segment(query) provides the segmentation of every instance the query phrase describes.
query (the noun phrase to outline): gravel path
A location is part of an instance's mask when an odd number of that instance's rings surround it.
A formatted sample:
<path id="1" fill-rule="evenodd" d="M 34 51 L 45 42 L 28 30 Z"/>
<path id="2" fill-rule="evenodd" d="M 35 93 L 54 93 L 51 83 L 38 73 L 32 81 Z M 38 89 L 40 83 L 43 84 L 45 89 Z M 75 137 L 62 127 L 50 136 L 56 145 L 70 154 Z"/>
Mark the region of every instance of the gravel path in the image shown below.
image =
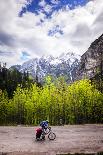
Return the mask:
<path id="1" fill-rule="evenodd" d="M 25 127 L 19 126 L 15 127 L 9 126 L 0 126 L 0 155 L 46 155 L 54 155 L 62 153 L 90 153 L 103 152 L 103 123 L 102 125 L 98 125 L 94 124 L 96 125 L 74 125 L 62 126 L 58 126 L 52 127 L 53 132 L 55 132 L 57 137 L 56 138 L 54 141 L 51 141 L 47 138 L 47 136 L 45 141 L 35 141 L 35 129 L 38 127 Z"/>

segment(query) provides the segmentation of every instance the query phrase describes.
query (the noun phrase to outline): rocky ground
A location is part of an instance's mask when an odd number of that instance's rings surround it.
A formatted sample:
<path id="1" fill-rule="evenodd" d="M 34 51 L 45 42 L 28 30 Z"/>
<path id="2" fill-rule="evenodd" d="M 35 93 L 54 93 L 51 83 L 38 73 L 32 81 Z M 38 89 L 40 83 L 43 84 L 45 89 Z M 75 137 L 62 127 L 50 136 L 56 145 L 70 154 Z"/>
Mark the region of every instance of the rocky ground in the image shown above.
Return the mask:
<path id="1" fill-rule="evenodd" d="M 35 131 L 37 127 L 27 127 L 19 126 L 15 127 L 11 126 L 0 126 L 0 155 L 53 155 L 69 153 L 92 153 L 103 152 L 103 125 L 92 125 L 88 124 L 90 125 L 74 125 L 62 126 L 58 126 L 52 127 L 53 132 L 55 132 L 57 137 L 56 138 L 54 141 L 50 141 L 47 136 L 45 141 L 36 141 L 35 138 Z"/>

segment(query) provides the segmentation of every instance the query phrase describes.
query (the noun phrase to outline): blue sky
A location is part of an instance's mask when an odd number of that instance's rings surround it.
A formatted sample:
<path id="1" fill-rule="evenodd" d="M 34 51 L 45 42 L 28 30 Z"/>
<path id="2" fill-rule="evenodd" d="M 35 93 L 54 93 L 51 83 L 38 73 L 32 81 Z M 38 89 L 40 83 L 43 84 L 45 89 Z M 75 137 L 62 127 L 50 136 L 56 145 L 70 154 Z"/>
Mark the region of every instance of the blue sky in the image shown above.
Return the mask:
<path id="1" fill-rule="evenodd" d="M 20 17 L 21 16 L 26 12 L 28 12 L 26 11 L 34 13 L 38 15 L 41 10 L 44 14 L 45 14 L 47 18 L 50 18 L 53 12 L 56 11 L 57 11 L 68 6 L 70 9 L 73 9 L 78 6 L 83 6 L 89 1 L 87 0 L 45 0 L 45 3 L 50 6 L 51 6 L 51 10 L 48 12 L 46 12 L 43 6 L 39 5 L 40 1 L 41 0 L 32 0 L 32 2 L 28 4 L 24 7 L 22 7 L 22 9 L 20 13 Z"/>
<path id="2" fill-rule="evenodd" d="M 52 55 L 56 57 L 64 53 L 73 52 L 80 55 L 87 51 L 91 43 L 103 33 L 103 0 L 0 0 L 0 62 L 7 62 L 8 67 L 15 64 L 21 64 L 27 60 L 37 57 L 40 57 L 44 55 Z"/>
<path id="3" fill-rule="evenodd" d="M 21 57 L 21 59 L 25 61 L 28 60 L 29 56 L 30 55 L 26 52 L 24 51 L 20 54 L 22 54 Z"/>
<path id="4" fill-rule="evenodd" d="M 36 24 L 39 25 L 41 24 L 46 21 L 44 20 L 47 19 L 51 18 L 53 13 L 56 12 L 58 12 L 60 10 L 68 8 L 68 9 L 72 10 L 79 6 L 81 6 L 82 7 L 86 5 L 87 2 L 88 4 L 88 0 L 32 0 L 31 2 L 23 7 L 22 8 L 20 12 L 19 11 L 19 16 L 22 17 L 23 17 L 23 16 L 25 13 L 30 12 L 36 14 L 38 17 L 41 12 L 45 15 L 45 19 L 42 19 L 41 17 L 40 21 Z M 55 26 L 51 28 L 53 29 L 48 30 L 48 33 L 47 34 L 52 37 L 53 36 L 57 35 L 55 34 L 63 35 L 63 31 L 60 26 L 61 25 L 53 25 Z M 46 11 L 45 6 L 47 6 L 51 9 L 47 9 Z M 23 56 L 22 57 L 23 59 Z"/>
<path id="5" fill-rule="evenodd" d="M 45 15 L 45 19 L 43 19 L 41 18 L 39 22 L 39 23 L 36 24 L 38 25 L 42 24 L 45 20 L 46 19 L 47 19 L 51 18 L 53 13 L 56 12 L 58 12 L 60 10 L 68 8 L 68 9 L 72 10 L 79 6 L 83 7 L 84 5 L 85 7 L 86 3 L 88 3 L 88 0 L 32 0 L 31 2 L 23 7 L 22 8 L 20 12 L 19 11 L 19 16 L 22 17 L 25 13 L 30 12 L 36 14 L 38 17 L 41 12 Z M 57 35 L 55 34 L 63 35 L 63 31 L 60 26 L 61 25 L 55 25 L 55 26 L 51 28 L 53 29 L 48 30 L 48 33 L 47 34 L 52 37 L 53 36 Z M 45 6 L 49 6 L 47 7 L 51 9 L 47 9 L 46 11 Z M 24 56 L 20 57 L 23 58 L 23 57 Z M 29 0 L 28 1 L 29 3 Z"/>

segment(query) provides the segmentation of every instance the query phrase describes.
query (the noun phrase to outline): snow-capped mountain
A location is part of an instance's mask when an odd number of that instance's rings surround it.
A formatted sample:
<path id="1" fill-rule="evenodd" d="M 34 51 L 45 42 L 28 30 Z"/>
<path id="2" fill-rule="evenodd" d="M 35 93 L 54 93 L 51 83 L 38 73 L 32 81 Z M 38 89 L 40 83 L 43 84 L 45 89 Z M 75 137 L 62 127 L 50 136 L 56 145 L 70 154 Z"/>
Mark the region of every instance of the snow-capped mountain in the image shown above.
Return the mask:
<path id="1" fill-rule="evenodd" d="M 60 57 L 47 56 L 43 56 L 40 58 L 36 58 L 28 61 L 24 63 L 20 66 L 21 65 L 15 65 L 10 68 L 15 68 L 21 72 L 27 72 L 27 71 L 35 78 L 37 75 L 40 82 L 45 76 L 50 75 L 57 77 L 62 76 L 60 75 L 66 76 L 68 82 L 72 82 L 76 80 L 79 80 L 85 78 L 93 79 L 93 78 L 101 80 L 103 76 L 103 34 L 93 42 L 85 53 L 81 56 L 74 53 L 64 53 L 59 56 Z"/>
<path id="2" fill-rule="evenodd" d="M 58 57 L 54 57 L 50 55 L 48 56 L 43 56 L 40 58 L 35 58 L 28 61 L 27 61 L 20 66 L 22 67 L 19 67 L 19 71 L 22 72 L 26 72 L 28 71 L 30 75 L 35 78 L 37 75 L 40 82 L 43 78 L 44 77 L 48 75 L 51 75 L 55 77 L 58 77 L 62 75 L 67 77 L 68 82 L 69 81 L 73 80 L 76 72 L 76 69 L 79 63 L 80 57 L 80 56 L 74 53 L 64 53 L 62 54 Z"/>

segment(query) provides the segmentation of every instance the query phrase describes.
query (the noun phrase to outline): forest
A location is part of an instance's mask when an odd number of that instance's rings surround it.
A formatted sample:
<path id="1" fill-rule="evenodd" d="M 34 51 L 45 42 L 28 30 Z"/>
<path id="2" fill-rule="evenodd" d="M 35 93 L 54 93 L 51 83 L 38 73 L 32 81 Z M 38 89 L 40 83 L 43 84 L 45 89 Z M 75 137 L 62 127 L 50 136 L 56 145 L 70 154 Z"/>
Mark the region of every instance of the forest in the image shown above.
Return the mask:
<path id="1" fill-rule="evenodd" d="M 19 124 L 30 125 L 37 125 L 41 122 L 40 121 L 48 119 L 50 123 L 50 125 L 73 124 L 97 123 L 103 123 L 103 93 L 98 89 L 97 88 L 96 83 L 88 79 L 79 80 L 68 84 L 63 76 L 55 79 L 55 81 L 52 77 L 48 76 L 45 78 L 45 82 L 42 84 L 38 83 L 37 79 L 34 80 L 29 77 L 28 73 L 21 73 L 16 70 L 8 70 L 5 66 L 0 68 L 0 125 L 15 125 Z"/>

